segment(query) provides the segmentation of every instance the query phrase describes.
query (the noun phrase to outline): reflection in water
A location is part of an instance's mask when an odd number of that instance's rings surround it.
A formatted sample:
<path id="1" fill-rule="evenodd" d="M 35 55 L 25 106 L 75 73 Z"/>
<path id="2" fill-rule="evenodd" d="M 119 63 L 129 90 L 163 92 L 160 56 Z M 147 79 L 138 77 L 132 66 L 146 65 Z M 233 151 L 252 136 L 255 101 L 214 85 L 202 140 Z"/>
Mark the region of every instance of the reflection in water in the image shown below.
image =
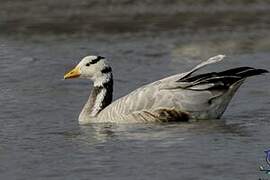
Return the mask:
<path id="1" fill-rule="evenodd" d="M 70 139 L 84 143 L 90 145 L 104 143 L 115 140 L 120 141 L 161 141 L 161 143 L 166 140 L 171 141 L 177 140 L 177 142 L 182 141 L 188 140 L 191 136 L 212 135 L 220 135 L 225 134 L 238 137 L 248 137 L 249 135 L 247 130 L 240 124 L 227 124 L 225 120 L 204 120 L 190 123 L 182 123 L 148 124 L 112 124 L 108 123 L 104 124 L 92 124 L 88 126 L 80 126 L 78 131 L 74 132 L 70 132 L 64 133 L 65 138 Z"/>
<path id="2" fill-rule="evenodd" d="M 110 139 L 115 137 L 115 134 L 113 124 L 102 124 L 98 125 L 92 124 L 94 125 L 85 126 L 81 126 L 79 127 L 80 133 L 80 139 L 87 143 L 94 143 L 92 142 L 99 143 L 103 143 L 107 141 L 107 139 Z"/>

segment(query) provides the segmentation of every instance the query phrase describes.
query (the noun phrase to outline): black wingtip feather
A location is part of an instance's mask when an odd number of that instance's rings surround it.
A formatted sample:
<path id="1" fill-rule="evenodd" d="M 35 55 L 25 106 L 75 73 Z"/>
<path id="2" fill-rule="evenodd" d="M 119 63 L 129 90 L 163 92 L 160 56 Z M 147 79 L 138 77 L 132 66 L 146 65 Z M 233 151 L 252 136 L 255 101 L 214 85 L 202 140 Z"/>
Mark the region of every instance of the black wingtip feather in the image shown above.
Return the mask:
<path id="1" fill-rule="evenodd" d="M 265 73 L 269 73 L 269 71 L 264 69 L 257 69 L 250 67 L 236 67 L 238 68 L 229 69 L 225 71 L 220 72 L 216 72 L 201 74 L 178 80 L 177 82 L 185 82 L 190 83 L 190 85 L 185 87 L 191 87 L 204 84 L 209 84 L 211 83 L 215 85 L 210 88 L 227 88 L 231 86 L 233 84 L 239 81 L 248 77 L 253 76 L 260 75 Z"/>
<path id="2" fill-rule="evenodd" d="M 264 69 L 257 69 L 261 71 L 261 74 L 265 73 L 269 73 L 269 71 Z"/>
<path id="3" fill-rule="evenodd" d="M 270 72 L 264 69 L 252 69 L 250 70 L 249 70 L 241 72 L 238 74 L 237 75 L 243 78 L 250 77 L 251 76 L 260 75 L 265 73 L 269 73 Z"/>

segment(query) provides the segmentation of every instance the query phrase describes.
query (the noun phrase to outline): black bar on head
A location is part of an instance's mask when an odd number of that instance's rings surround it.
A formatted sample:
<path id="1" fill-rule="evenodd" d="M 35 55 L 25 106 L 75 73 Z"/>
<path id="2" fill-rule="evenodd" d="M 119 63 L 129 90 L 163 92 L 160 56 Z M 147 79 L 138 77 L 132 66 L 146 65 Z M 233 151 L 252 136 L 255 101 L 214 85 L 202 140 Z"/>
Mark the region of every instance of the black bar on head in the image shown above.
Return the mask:
<path id="1" fill-rule="evenodd" d="M 104 59 L 105 59 L 105 58 L 101 56 L 97 56 L 97 58 L 92 60 L 90 63 L 90 64 L 94 64 L 98 62 L 99 60 Z"/>

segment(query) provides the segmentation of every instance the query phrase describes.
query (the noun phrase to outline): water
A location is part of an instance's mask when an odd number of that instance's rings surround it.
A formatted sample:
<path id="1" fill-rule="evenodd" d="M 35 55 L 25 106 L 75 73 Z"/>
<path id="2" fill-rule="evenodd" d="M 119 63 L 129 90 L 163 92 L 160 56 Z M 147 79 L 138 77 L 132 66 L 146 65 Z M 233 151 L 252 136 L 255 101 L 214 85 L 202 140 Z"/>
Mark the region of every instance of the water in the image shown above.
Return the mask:
<path id="1" fill-rule="evenodd" d="M 212 29 L 210 34 L 207 27 L 198 31 L 185 31 L 177 26 L 173 28 L 156 27 L 159 31 L 151 31 L 151 28 L 145 31 L 135 32 L 123 27 L 125 33 L 95 32 L 88 34 L 36 34 L 32 37 L 28 34 L 2 34 L 0 38 L 0 106 L 0 179 L 36 180 L 41 179 L 59 179 L 63 180 L 84 179 L 202 179 L 210 180 L 224 179 L 257 179 L 270 177 L 259 171 L 260 164 L 266 166 L 264 150 L 270 148 L 269 139 L 270 79 L 269 75 L 249 78 L 236 95 L 221 120 L 208 120 L 189 123 L 120 125 L 112 124 L 94 124 L 87 126 L 79 126 L 77 122 L 78 115 L 89 94 L 91 87 L 91 83 L 84 80 L 63 80 L 63 74 L 77 64 L 84 55 L 95 54 L 107 56 L 114 71 L 115 85 L 114 99 L 120 97 L 140 86 L 166 76 L 188 70 L 206 58 L 218 54 L 228 54 L 227 61 L 208 67 L 210 71 L 237 66 L 252 66 L 260 68 L 270 69 L 270 58 L 269 30 L 266 23 L 262 27 L 260 22 L 251 27 L 243 25 L 238 29 L 224 26 L 224 29 Z M 143 26 L 143 22 L 137 22 Z"/>

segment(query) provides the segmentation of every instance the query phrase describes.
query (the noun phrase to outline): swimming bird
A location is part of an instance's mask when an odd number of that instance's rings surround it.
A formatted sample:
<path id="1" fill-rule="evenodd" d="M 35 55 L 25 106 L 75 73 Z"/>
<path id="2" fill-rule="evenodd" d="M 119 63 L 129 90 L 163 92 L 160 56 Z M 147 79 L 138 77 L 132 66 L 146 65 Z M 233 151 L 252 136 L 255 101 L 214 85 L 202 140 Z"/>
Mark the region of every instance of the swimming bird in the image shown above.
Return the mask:
<path id="1" fill-rule="evenodd" d="M 88 100 L 84 106 L 79 116 L 79 124 L 97 123 L 101 122 L 128 123 L 151 122 L 159 122 L 186 121 L 192 119 L 215 119 L 220 118 L 237 90 L 248 76 L 249 77 L 269 72 L 263 69 L 257 69 L 250 67 L 239 67 L 219 72 L 213 72 L 194 75 L 194 72 L 210 64 L 216 63 L 224 59 L 225 55 L 219 55 L 208 59 L 187 72 L 174 75 L 168 77 L 143 86 L 135 90 L 127 95 L 112 102 L 113 92 L 113 78 L 112 69 L 105 57 L 99 56 L 87 56 L 82 59 L 76 67 L 64 75 L 64 79 L 75 78 L 84 78 L 93 81 L 93 87 Z"/>

